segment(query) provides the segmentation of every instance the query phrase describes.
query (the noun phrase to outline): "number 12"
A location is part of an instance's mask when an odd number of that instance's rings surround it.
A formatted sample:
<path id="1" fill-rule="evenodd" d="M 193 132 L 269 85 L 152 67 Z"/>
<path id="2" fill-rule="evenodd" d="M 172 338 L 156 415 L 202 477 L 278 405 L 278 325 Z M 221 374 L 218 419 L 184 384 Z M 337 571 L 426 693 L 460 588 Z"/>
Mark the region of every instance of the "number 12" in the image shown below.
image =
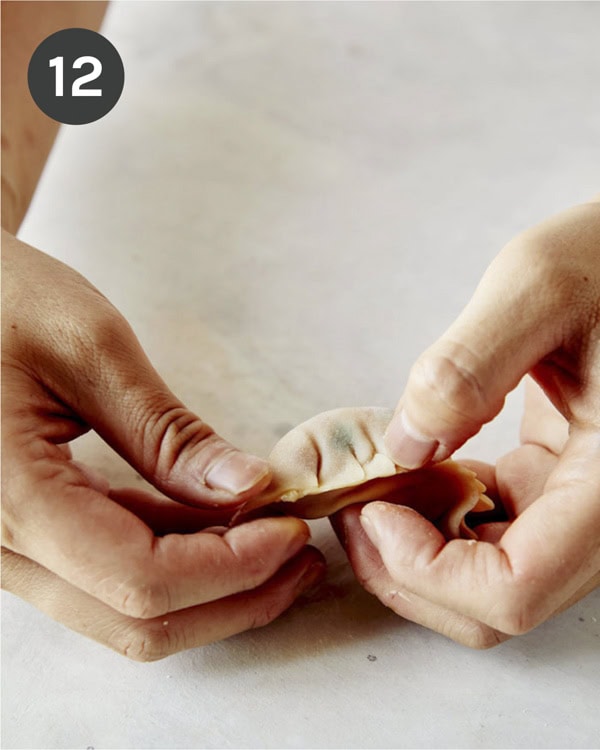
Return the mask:
<path id="1" fill-rule="evenodd" d="M 73 97 L 82 96 L 102 96 L 102 89 L 81 89 L 82 85 L 97 79 L 101 75 L 102 69 L 102 64 L 96 57 L 90 56 L 81 56 L 73 62 L 73 69 L 80 69 L 86 64 L 92 64 L 92 72 L 80 76 L 73 81 L 71 94 Z M 49 60 L 49 67 L 56 69 L 55 78 L 55 96 L 60 97 L 64 96 L 64 59 L 61 55 Z"/>

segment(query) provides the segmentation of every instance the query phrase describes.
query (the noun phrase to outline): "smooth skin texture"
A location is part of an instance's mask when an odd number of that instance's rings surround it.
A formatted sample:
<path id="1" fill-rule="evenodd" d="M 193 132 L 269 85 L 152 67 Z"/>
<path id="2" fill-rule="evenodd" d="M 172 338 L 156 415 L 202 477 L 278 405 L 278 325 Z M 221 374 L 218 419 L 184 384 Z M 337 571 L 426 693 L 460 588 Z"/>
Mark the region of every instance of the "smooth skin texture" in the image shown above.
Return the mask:
<path id="1" fill-rule="evenodd" d="M 325 574 L 321 553 L 307 546 L 309 527 L 298 519 L 261 519 L 230 530 L 224 528 L 239 505 L 270 483 L 268 463 L 234 448 L 176 398 L 152 366 L 127 322 L 102 294 L 73 270 L 15 237 L 56 134 L 57 124 L 38 111 L 27 90 L 27 64 L 37 44 L 57 29 L 77 26 L 98 29 L 106 7 L 103 3 L 2 3 L 2 385 L 2 585 L 64 624 L 137 660 L 157 659 L 184 648 L 198 646 L 271 621 Z M 104 479 L 72 460 L 68 443 L 92 428 L 164 495 L 130 489 L 112 490 Z"/>
<path id="2" fill-rule="evenodd" d="M 481 541 L 446 540 L 429 522 L 413 510 L 379 502 L 343 511 L 335 524 L 356 573 L 363 585 L 399 614 L 473 647 L 486 647 L 530 630 L 600 585 L 600 203 L 597 198 L 530 229 L 509 243 L 492 263 L 467 307 L 445 334 L 416 361 L 386 436 L 386 448 L 396 463 L 412 468 L 448 457 L 501 410 L 506 396 L 528 372 L 527 398 L 521 432 L 521 446 L 491 466 L 475 465 L 490 494 L 506 509 L 507 521 L 477 528 Z"/>

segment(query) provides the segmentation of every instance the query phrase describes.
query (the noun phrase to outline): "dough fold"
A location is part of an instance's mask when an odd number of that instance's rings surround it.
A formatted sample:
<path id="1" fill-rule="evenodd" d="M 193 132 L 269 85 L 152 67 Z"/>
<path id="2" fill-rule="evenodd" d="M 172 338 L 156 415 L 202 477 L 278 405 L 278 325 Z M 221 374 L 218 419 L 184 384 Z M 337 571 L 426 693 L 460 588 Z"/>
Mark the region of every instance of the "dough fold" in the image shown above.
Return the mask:
<path id="1" fill-rule="evenodd" d="M 451 460 L 412 471 L 397 466 L 385 453 L 383 436 L 393 414 L 392 410 L 376 407 L 337 408 L 320 414 L 294 428 L 277 443 L 269 456 L 273 477 L 265 491 L 245 504 L 236 515 L 234 523 L 259 516 L 279 514 L 292 515 L 306 519 L 313 519 L 329 515 L 350 504 L 379 500 L 410 506 L 434 523 L 447 538 L 476 538 L 476 533 L 466 524 L 466 514 L 492 510 L 494 505 L 484 493 L 486 489 L 473 472 Z"/>

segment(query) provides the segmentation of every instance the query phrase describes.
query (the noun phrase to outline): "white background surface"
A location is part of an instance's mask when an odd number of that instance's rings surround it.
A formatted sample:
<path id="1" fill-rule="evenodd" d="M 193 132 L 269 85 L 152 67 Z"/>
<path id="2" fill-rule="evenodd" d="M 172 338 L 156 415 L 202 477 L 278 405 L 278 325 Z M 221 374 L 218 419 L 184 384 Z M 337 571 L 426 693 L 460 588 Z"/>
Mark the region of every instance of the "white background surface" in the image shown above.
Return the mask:
<path id="1" fill-rule="evenodd" d="M 600 156 L 600 3 L 171 3 L 114 2 L 103 30 L 121 52 L 126 70 L 125 92 L 113 112 L 94 125 L 63 127 L 21 237 L 81 270 L 123 311 L 171 388 L 220 432 L 247 450 L 266 455 L 281 433 L 320 411 L 344 405 L 394 405 L 413 359 L 448 325 L 470 296 L 483 270 L 505 242 L 527 226 L 598 191 Z M 534 631 L 488 652 L 472 652 L 393 615 L 359 588 L 326 521 L 314 523 L 314 539 L 331 562 L 328 583 L 317 595 L 266 628 L 150 665 L 132 663 L 65 629 L 10 595 L 3 594 L 3 747 L 9 748 L 417 747 L 597 747 L 600 742 L 600 591 Z M 497 422 L 462 452 L 492 460 L 516 443 L 520 392 L 515 393 Z M 76 451 L 117 485 L 137 483 L 134 472 L 89 435 Z"/>

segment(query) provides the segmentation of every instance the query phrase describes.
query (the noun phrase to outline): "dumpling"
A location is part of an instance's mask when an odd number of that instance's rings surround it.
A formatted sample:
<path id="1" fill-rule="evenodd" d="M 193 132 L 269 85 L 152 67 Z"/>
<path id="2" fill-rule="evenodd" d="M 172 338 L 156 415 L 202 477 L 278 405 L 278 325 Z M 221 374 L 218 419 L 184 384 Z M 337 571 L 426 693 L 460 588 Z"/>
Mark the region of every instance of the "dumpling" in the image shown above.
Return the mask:
<path id="1" fill-rule="evenodd" d="M 383 435 L 393 413 L 390 409 L 374 407 L 336 409 L 320 414 L 294 428 L 277 443 L 268 457 L 274 478 L 263 493 L 247 502 L 236 515 L 236 521 L 267 514 L 280 513 L 311 519 L 327 516 L 350 504 L 375 500 L 383 500 L 412 507 L 436 524 L 447 538 L 466 537 L 475 538 L 476 534 L 466 525 L 465 516 L 471 512 L 488 511 L 495 506 L 485 494 L 485 487 L 471 471 L 451 460 L 413 471 L 398 467 L 385 453 Z"/>

